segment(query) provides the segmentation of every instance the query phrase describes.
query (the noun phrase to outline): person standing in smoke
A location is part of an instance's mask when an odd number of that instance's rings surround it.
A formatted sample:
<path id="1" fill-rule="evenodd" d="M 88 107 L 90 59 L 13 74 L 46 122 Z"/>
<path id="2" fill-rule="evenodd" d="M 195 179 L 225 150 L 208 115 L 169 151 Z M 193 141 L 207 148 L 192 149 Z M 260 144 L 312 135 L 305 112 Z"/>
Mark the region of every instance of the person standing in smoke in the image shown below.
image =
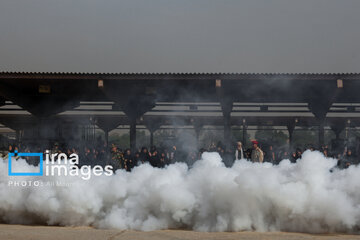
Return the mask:
<path id="1" fill-rule="evenodd" d="M 215 152 L 217 151 L 216 148 L 217 150 L 216 145 L 214 142 L 212 142 L 209 147 L 209 152 Z"/>
<path id="2" fill-rule="evenodd" d="M 296 156 L 296 152 L 292 152 L 290 159 L 289 159 L 291 163 L 296 163 L 297 159 Z"/>
<path id="3" fill-rule="evenodd" d="M 276 164 L 275 150 L 274 152 L 273 147 L 274 146 L 270 145 L 267 152 L 266 153 L 267 162 L 269 162 L 273 164 Z"/>
<path id="4" fill-rule="evenodd" d="M 162 152 L 161 152 L 159 160 L 159 165 L 160 163 L 159 167 L 164 168 L 167 164 L 168 166 L 168 160 L 164 151 Z"/>
<path id="5" fill-rule="evenodd" d="M 131 171 L 131 169 L 133 162 L 133 157 L 130 149 L 126 149 L 124 153 L 123 160 L 123 166 L 126 171 Z"/>
<path id="6" fill-rule="evenodd" d="M 92 151 L 92 166 L 96 165 L 96 163 L 97 165 L 99 160 L 98 158 L 98 154 L 99 154 L 97 149 L 95 148 L 93 148 Z"/>
<path id="7" fill-rule="evenodd" d="M 189 154 L 189 162 L 190 164 L 194 163 L 197 159 L 197 153 L 195 151 L 191 151 Z"/>
<path id="8" fill-rule="evenodd" d="M 105 167 L 103 166 L 107 165 L 107 157 L 105 149 L 105 145 L 104 147 L 101 147 L 99 151 L 97 157 L 99 161 L 100 159 L 101 166 Z"/>
<path id="9" fill-rule="evenodd" d="M 150 154 L 147 148 L 146 147 L 142 147 L 140 154 L 139 161 L 140 159 L 141 163 L 149 162 L 150 160 Z"/>
<path id="10" fill-rule="evenodd" d="M 249 148 L 245 150 L 245 157 L 247 161 L 251 161 L 251 154 L 252 150 Z"/>
<path id="11" fill-rule="evenodd" d="M 235 152 L 235 160 L 245 159 L 243 158 L 245 158 L 244 151 L 242 144 L 243 143 L 239 141 L 238 140 L 237 145 Z"/>
<path id="12" fill-rule="evenodd" d="M 153 148 L 151 153 L 150 162 L 151 166 L 155 167 L 159 167 L 160 165 L 160 158 L 158 154 L 158 152 L 156 148 Z"/>
<path id="13" fill-rule="evenodd" d="M 325 157 L 329 157 L 329 154 L 328 149 L 324 148 L 326 149 L 323 149 L 323 153 Z"/>
<path id="14" fill-rule="evenodd" d="M 302 155 L 302 150 L 299 148 L 297 148 L 296 151 L 296 160 L 301 159 Z"/>
<path id="15" fill-rule="evenodd" d="M 134 156 L 133 161 L 132 168 L 133 168 L 139 165 L 140 159 L 140 153 L 141 152 L 137 151 Z"/>
<path id="16" fill-rule="evenodd" d="M 169 160 L 171 163 L 172 161 L 172 163 L 177 161 L 178 157 L 177 151 L 177 147 L 174 145 L 170 151 L 169 155 L 170 155 Z"/>
<path id="17" fill-rule="evenodd" d="M 123 168 L 123 155 L 122 151 L 117 148 L 116 145 L 112 144 L 111 153 L 111 162 L 115 170 L 116 169 Z"/>
<path id="18" fill-rule="evenodd" d="M 345 164 L 345 168 L 349 167 L 350 165 L 354 164 L 354 157 L 352 153 L 352 150 L 351 149 L 347 149 L 345 154 L 344 156 Z"/>
<path id="19" fill-rule="evenodd" d="M 258 141 L 254 140 L 252 141 L 253 147 L 251 155 L 251 158 L 252 162 L 258 162 L 262 163 L 264 159 L 264 155 L 263 152 L 258 145 L 259 144 Z"/>
<path id="20" fill-rule="evenodd" d="M 277 157 L 279 161 L 277 162 L 279 162 L 285 159 L 289 159 L 290 160 L 289 152 L 285 149 L 286 150 L 282 150 L 278 152 Z"/>
<path id="21" fill-rule="evenodd" d="M 207 151 L 205 148 L 201 148 L 198 153 L 198 159 L 201 159 L 203 153 Z"/>
<path id="22" fill-rule="evenodd" d="M 86 147 L 84 148 L 83 163 L 80 165 L 91 165 L 93 161 L 93 158 L 90 148 Z"/>
<path id="23" fill-rule="evenodd" d="M 52 154 L 58 153 L 59 155 L 61 152 L 61 151 L 59 147 L 59 144 L 56 142 L 55 142 L 53 147 L 51 151 Z"/>
<path id="24" fill-rule="evenodd" d="M 10 144 L 8 147 L 8 153 L 14 153 L 14 149 L 12 145 Z"/>

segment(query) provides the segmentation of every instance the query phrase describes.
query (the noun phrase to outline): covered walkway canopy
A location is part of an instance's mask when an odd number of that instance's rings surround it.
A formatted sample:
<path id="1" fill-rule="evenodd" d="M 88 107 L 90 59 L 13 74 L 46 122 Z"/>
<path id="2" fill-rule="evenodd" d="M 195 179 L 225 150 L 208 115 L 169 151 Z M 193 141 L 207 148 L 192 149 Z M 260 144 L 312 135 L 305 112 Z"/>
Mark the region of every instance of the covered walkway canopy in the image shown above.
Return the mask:
<path id="1" fill-rule="evenodd" d="M 49 123 L 62 124 L 66 121 L 68 127 L 73 122 L 95 121 L 97 125 L 107 133 L 118 126 L 126 124 L 130 126 L 130 145 L 134 150 L 136 145 L 136 125 L 145 125 L 151 133 L 163 125 L 192 125 L 197 132 L 205 125 L 221 125 L 224 129 L 225 145 L 231 145 L 231 126 L 242 126 L 245 131 L 247 125 L 286 126 L 289 131 L 290 140 L 294 126 L 319 126 L 319 145 L 324 143 L 324 126 L 330 126 L 336 134 L 340 133 L 348 123 L 359 125 L 360 117 L 360 74 L 272 74 L 210 73 L 118 73 L 105 74 L 101 73 L 44 73 L 0 72 L 0 123 L 15 130 L 20 131 Z"/>

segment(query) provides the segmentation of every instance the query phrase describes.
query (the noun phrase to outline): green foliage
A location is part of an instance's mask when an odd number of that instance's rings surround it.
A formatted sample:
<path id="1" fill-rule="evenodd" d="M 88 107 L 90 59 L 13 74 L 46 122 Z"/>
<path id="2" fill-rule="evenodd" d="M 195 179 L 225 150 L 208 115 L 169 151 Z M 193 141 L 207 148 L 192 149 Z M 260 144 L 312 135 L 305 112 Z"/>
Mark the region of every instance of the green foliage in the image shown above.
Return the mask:
<path id="1" fill-rule="evenodd" d="M 302 149 L 306 149 L 312 146 L 316 148 L 318 147 L 319 137 L 319 133 L 318 129 L 314 127 L 314 128 L 310 129 L 306 129 L 306 128 L 294 130 L 293 135 L 293 145 L 295 148 L 298 147 Z M 332 139 L 333 139 L 337 138 L 332 130 L 325 130 L 324 133 L 324 144 L 329 146 L 330 148 Z"/>
<path id="2" fill-rule="evenodd" d="M 174 142 L 176 138 L 175 136 L 176 136 L 175 130 L 171 129 L 158 129 L 154 134 L 154 145 L 157 146 L 162 146 L 165 144 L 170 144 L 170 145 L 174 144 Z"/>
<path id="3" fill-rule="evenodd" d="M 262 146 L 268 146 L 270 145 L 279 147 L 284 146 L 289 143 L 288 142 L 288 136 L 285 132 L 281 130 L 276 130 L 272 128 L 274 127 L 264 127 L 260 128 L 259 126 L 260 129 L 255 132 L 255 137 L 257 141 L 259 141 Z"/>
<path id="4" fill-rule="evenodd" d="M 288 136 L 287 131 L 281 130 L 276 130 L 271 127 L 263 127 L 255 132 L 255 137 L 261 144 L 263 146 L 273 145 L 275 147 L 280 147 L 288 145 Z M 314 127 L 310 129 L 305 128 L 293 130 L 293 147 L 298 147 L 302 149 L 310 148 L 308 147 L 313 146 L 318 147 L 318 129 Z M 178 143 L 179 133 L 181 136 L 181 131 L 191 131 L 189 130 L 181 130 L 159 129 L 154 134 L 154 144 L 159 147 L 165 144 L 170 145 Z M 217 144 L 219 141 L 223 142 L 223 130 L 202 130 L 200 133 L 198 148 L 208 148 L 213 143 Z M 129 133 L 121 134 L 115 133 L 109 135 L 109 144 L 113 143 L 123 149 L 128 148 L 130 144 Z M 150 143 L 150 137 L 145 130 L 139 130 L 136 132 L 137 136 L 137 147 L 145 146 L 149 147 Z M 331 140 L 336 138 L 332 130 L 325 130 L 325 144 L 331 147 Z M 237 141 L 243 141 L 243 137 L 242 130 L 232 130 L 233 139 L 232 140 L 234 144 Z M 250 135 L 247 131 L 246 136 L 246 147 L 250 147 Z M 360 136 L 359 132 L 353 130 L 350 135 L 353 137 Z M 345 138 L 345 130 L 340 134 L 340 138 Z M 97 136 L 103 136 L 103 133 L 97 132 Z"/>
<path id="5" fill-rule="evenodd" d="M 201 131 L 201 133 L 199 139 L 199 148 L 203 148 L 208 149 L 212 143 L 216 143 L 215 144 L 220 141 L 222 141 L 223 143 L 224 135 L 223 131 L 215 130 L 207 130 L 205 131 Z"/>
<path id="6" fill-rule="evenodd" d="M 294 130 L 293 135 L 293 139 L 292 143 L 293 147 L 298 148 L 304 149 L 308 148 L 312 146 L 316 147 L 318 143 L 318 131 L 305 129 L 297 129 L 299 130 Z"/>
<path id="7" fill-rule="evenodd" d="M 244 145 L 243 134 L 243 130 L 232 130 L 232 133 L 234 142 L 241 141 Z M 250 145 L 250 135 L 246 130 L 245 139 L 245 144 L 246 142 L 245 146 L 246 148 L 250 147 L 251 143 Z"/>
<path id="8" fill-rule="evenodd" d="M 129 148 L 130 146 L 130 137 L 129 133 L 126 133 L 121 135 L 117 133 L 116 133 L 109 135 L 109 144 L 114 144 L 123 149 Z M 149 146 L 150 142 L 149 136 L 148 136 L 144 130 L 137 130 L 136 133 L 137 148 L 138 148 L 142 146 Z"/>

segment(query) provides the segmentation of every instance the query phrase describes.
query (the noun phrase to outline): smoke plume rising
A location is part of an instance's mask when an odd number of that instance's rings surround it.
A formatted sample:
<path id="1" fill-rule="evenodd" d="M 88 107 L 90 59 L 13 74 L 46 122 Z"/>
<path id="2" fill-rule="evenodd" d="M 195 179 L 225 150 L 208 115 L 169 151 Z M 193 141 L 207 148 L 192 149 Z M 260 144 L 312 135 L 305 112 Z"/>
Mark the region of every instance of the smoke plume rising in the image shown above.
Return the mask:
<path id="1" fill-rule="evenodd" d="M 88 225 L 100 228 L 133 229 L 146 231 L 159 229 L 178 228 L 202 231 L 240 231 L 245 230 L 268 231 L 295 231 L 316 233 L 323 232 L 357 232 L 360 224 L 360 169 L 356 165 L 344 170 L 335 169 L 336 160 L 323 157 L 322 153 L 306 151 L 296 165 L 285 159 L 278 165 L 252 163 L 244 160 L 236 161 L 231 168 L 226 168 L 217 153 L 204 153 L 201 159 L 190 168 L 185 163 L 175 163 L 163 169 L 154 168 L 147 164 L 135 168 L 131 173 L 119 170 L 112 176 L 93 176 L 88 182 L 78 177 L 9 177 L 7 173 L 7 161 L 0 159 L 0 221 L 7 223 L 59 225 L 72 226 Z M 44 186 L 33 187 L 9 186 L 9 181 L 33 181 L 37 179 L 43 182 Z M 13 163 L 15 169 L 34 171 L 36 167 L 30 166 L 23 160 L 19 160 Z M 45 186 L 48 181 L 58 181 L 72 183 L 68 186 Z"/>

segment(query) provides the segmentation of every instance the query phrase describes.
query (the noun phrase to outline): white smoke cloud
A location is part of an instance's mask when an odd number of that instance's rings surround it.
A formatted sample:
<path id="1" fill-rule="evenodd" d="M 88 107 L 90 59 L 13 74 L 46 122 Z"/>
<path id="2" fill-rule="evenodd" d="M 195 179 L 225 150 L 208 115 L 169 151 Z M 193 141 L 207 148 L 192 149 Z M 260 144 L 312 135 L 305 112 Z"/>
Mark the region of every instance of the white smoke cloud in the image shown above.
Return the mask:
<path id="1" fill-rule="evenodd" d="M 131 173 L 119 170 L 112 176 L 93 177 L 88 181 L 75 177 L 8 177 L 7 172 L 7 161 L 0 160 L 0 220 L 7 223 L 63 225 L 88 225 L 100 228 L 150 230 L 174 228 L 184 228 L 202 231 L 240 231 L 245 230 L 268 231 L 335 232 L 358 232 L 360 224 L 360 169 L 356 165 L 344 170 L 332 169 L 336 164 L 336 160 L 323 157 L 322 153 L 306 151 L 296 165 L 285 159 L 278 165 L 251 163 L 243 160 L 235 162 L 232 168 L 226 168 L 217 153 L 204 153 L 201 160 L 197 161 L 190 169 L 183 163 L 173 164 L 164 169 L 154 168 L 146 164 L 135 168 Z M 9 186 L 9 181 L 33 181 L 37 179 L 44 183 L 58 181 L 73 183 L 69 186 L 44 186 L 34 187 Z M 27 165 L 25 161 L 20 160 L 13 163 L 13 168 L 34 171 L 34 167 Z"/>

